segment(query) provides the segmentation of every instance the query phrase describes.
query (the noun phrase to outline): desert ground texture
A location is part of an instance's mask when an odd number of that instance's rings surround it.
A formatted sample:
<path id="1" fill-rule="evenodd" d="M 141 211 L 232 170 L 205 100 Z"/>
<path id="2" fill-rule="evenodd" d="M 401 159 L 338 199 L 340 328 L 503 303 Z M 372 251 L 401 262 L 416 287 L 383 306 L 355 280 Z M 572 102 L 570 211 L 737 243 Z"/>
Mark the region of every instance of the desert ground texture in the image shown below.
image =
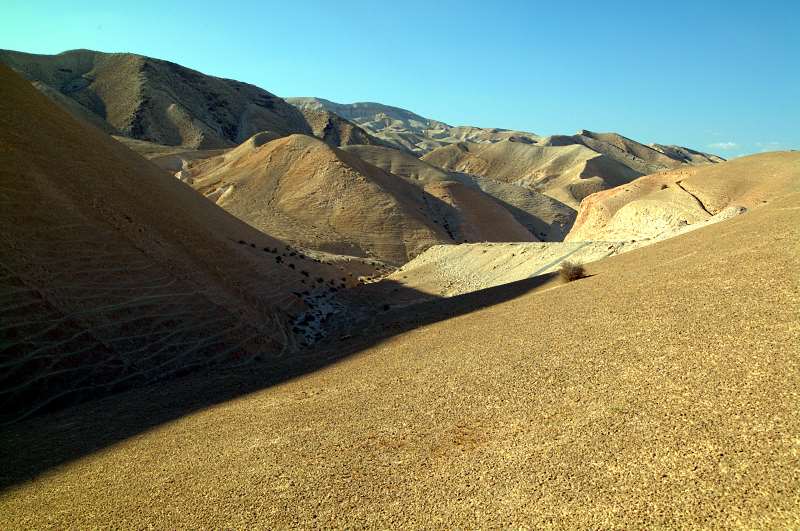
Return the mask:
<path id="1" fill-rule="evenodd" d="M 542 136 L 532 132 L 450 125 L 397 107 L 369 102 L 341 104 L 318 98 L 282 98 L 254 86 L 139 55 L 74 50 L 51 56 L 0 50 L 0 268 L 0 529 L 183 528 L 606 528 L 797 529 L 800 521 L 800 152 L 774 151 L 730 160 L 673 144 L 643 144 L 613 132 Z M 569 261 L 583 267 L 585 274 L 566 280 L 558 271 Z"/>
<path id="2" fill-rule="evenodd" d="M 528 295 L 525 281 L 502 287 L 519 293 L 513 299 L 373 342 L 358 337 L 334 348 L 353 353 L 323 369 L 168 422 L 5 490 L 0 500 L 4 528 L 99 526 L 111 520 L 126 528 L 146 522 L 156 527 L 239 527 L 258 524 L 273 527 L 389 526 L 680 527 L 792 528 L 800 524 L 800 422 L 796 413 L 800 396 L 798 246 L 798 192 L 735 219 L 590 265 L 591 277 Z M 26 424 L 3 436 L 4 445 L 24 446 L 35 459 L 42 434 L 50 432 L 66 445 L 78 444 L 91 419 L 116 418 L 111 427 L 144 409 L 232 383 L 223 377 L 199 387 L 193 380 L 128 393 Z"/>

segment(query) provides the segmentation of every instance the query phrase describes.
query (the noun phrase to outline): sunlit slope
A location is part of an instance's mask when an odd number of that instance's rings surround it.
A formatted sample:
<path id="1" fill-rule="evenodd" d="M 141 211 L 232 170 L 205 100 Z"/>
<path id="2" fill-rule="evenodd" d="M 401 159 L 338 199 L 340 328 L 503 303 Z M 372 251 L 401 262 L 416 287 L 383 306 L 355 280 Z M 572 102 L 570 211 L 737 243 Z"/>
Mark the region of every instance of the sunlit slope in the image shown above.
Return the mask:
<path id="1" fill-rule="evenodd" d="M 282 242 L 259 232 L 220 209 L 182 183 L 95 128 L 78 123 L 5 66 L 0 66 L 0 147 L 0 227 L 0 340 L 4 369 L 0 374 L 0 401 L 3 419 L 13 418 L 52 405 L 103 394 L 183 373 L 209 362 L 244 362 L 258 355 L 268 357 L 291 347 L 292 339 L 284 330 L 288 315 L 305 308 L 292 291 L 307 282 L 299 270 L 286 267 L 297 259 L 280 256 L 289 252 Z M 337 269 L 314 263 L 301 266 L 316 276 L 341 277 Z"/>
<path id="2" fill-rule="evenodd" d="M 762 207 L 800 188 L 800 154 L 787 152 L 756 155 L 718 164 L 659 173 L 637 179 L 630 183 L 588 196 L 584 201 L 575 226 L 564 242 L 451 245 L 434 246 L 389 276 L 386 290 L 390 292 L 395 283 L 405 288 L 428 294 L 452 296 L 523 279 L 557 270 L 563 261 L 587 264 L 605 257 L 623 253 L 718 222 L 724 221 L 753 209 Z"/>
<path id="3" fill-rule="evenodd" d="M 443 181 L 454 181 L 475 189 L 479 189 L 512 214 L 515 219 L 539 239 L 547 241 L 561 241 L 572 226 L 575 214 L 573 209 L 557 200 L 523 186 L 467 173 L 447 171 L 402 151 L 377 146 L 353 145 L 343 149 L 372 164 L 421 186 Z M 498 241 L 512 241 L 507 239 Z"/>
<path id="4" fill-rule="evenodd" d="M 224 155 L 193 163 L 180 176 L 211 200 L 252 225 L 286 240 L 311 248 L 335 253 L 374 258 L 399 265 L 435 244 L 492 239 L 507 241 L 535 241 L 535 237 L 510 214 L 486 195 L 455 182 L 444 185 L 419 186 L 367 162 L 350 152 L 335 148 L 314 137 L 299 134 L 273 140 L 257 135 Z"/>
<path id="5" fill-rule="evenodd" d="M 423 117 L 405 109 L 373 102 L 361 102 L 349 104 L 341 104 L 320 98 L 306 97 L 285 99 L 308 116 L 308 112 L 325 112 L 332 113 L 361 126 L 387 145 L 419 156 L 439 147 L 453 143 L 466 141 L 477 142 L 496 142 L 512 138 L 531 143 L 539 137 L 532 133 L 493 128 L 482 128 L 466 126 L 454 127 L 439 121 Z M 358 142 L 365 145 L 370 142 Z"/>
<path id="6" fill-rule="evenodd" d="M 506 141 L 493 144 L 460 143 L 437 149 L 424 156 L 423 160 L 447 170 L 469 173 L 523 186 L 547 195 L 575 209 L 586 195 L 627 182 L 642 174 L 617 161 L 582 145 L 576 144 L 560 146 L 541 146 L 518 142 Z"/>
<path id="7" fill-rule="evenodd" d="M 598 133 L 584 130 L 575 135 L 556 135 L 538 139 L 534 144 L 517 139 L 491 144 L 462 143 L 445 146 L 426 154 L 422 159 L 444 169 L 480 175 L 507 182 L 518 184 L 548 195 L 576 209 L 582 199 L 591 194 L 623 184 L 643 175 L 659 171 L 720 162 L 721 158 L 677 146 L 648 146 L 614 133 Z"/>
<path id="8" fill-rule="evenodd" d="M 594 264 L 591 277 L 413 330 L 368 347 L 335 366 L 197 413 L 63 467 L 1 495 L 3 527 L 98 526 L 110 520 L 121 526 L 190 527 L 304 526 L 310 523 L 322 527 L 505 527 L 628 528 L 689 527 L 796 528 L 800 522 L 798 462 L 800 371 L 795 345 L 799 345 L 800 194 L 793 193 L 734 219 Z M 127 403 L 145 399 L 142 391 L 103 404 L 103 414 L 119 414 Z M 64 423 L 95 411 L 87 407 L 59 420 Z M 163 401 L 181 390 L 164 390 Z"/>
<path id="9" fill-rule="evenodd" d="M 591 195 L 583 200 L 575 225 L 566 239 L 570 241 L 599 240 L 624 240 L 666 237 L 696 225 L 735 215 L 743 211 L 759 207 L 796 189 L 800 180 L 800 152 L 773 152 L 745 157 L 718 164 L 688 167 L 641 177 L 625 185 Z"/>
<path id="10" fill-rule="evenodd" d="M 78 105 L 85 110 L 84 114 L 93 114 L 122 135 L 167 145 L 180 145 L 193 148 L 215 148 L 234 146 L 259 131 L 269 130 L 281 134 L 310 133 L 310 128 L 299 111 L 278 97 L 254 85 L 207 75 L 171 62 L 129 53 L 106 53 L 87 50 L 73 50 L 54 55 L 39 55 L 0 49 L 0 60 L 31 80 L 47 87 L 45 91 L 60 105 L 69 100 L 77 105 L 68 104 L 66 108 L 79 115 Z"/>

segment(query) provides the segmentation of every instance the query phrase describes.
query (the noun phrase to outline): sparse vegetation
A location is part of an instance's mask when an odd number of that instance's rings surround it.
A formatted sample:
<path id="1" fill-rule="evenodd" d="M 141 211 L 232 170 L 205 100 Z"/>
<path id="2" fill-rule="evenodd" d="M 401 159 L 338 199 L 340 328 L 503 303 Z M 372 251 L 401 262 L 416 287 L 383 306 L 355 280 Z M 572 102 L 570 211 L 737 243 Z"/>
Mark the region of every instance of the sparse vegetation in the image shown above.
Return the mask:
<path id="1" fill-rule="evenodd" d="M 585 269 L 583 265 L 567 261 L 563 261 L 559 270 L 559 274 L 562 280 L 566 282 L 571 282 L 586 277 Z"/>

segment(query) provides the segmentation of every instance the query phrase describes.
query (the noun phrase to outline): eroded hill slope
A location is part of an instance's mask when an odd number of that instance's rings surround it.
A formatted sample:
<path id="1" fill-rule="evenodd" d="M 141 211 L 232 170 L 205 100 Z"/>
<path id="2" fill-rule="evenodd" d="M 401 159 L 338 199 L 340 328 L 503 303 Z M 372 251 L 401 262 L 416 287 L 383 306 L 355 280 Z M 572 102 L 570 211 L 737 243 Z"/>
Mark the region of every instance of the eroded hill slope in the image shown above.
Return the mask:
<path id="1" fill-rule="evenodd" d="M 79 118 L 91 113 L 124 136 L 167 145 L 179 145 L 192 148 L 216 148 L 236 145 L 258 132 L 268 130 L 283 135 L 294 133 L 310 134 L 311 130 L 302 114 L 280 98 L 258 87 L 237 81 L 210 76 L 170 62 L 134 54 L 106 53 L 87 50 L 74 50 L 55 55 L 38 55 L 2 49 L 0 60 L 30 80 L 46 88 L 43 92 L 62 105 L 67 98 L 81 106 L 65 105 Z"/>
<path id="2" fill-rule="evenodd" d="M 583 200 L 575 225 L 567 237 L 567 241 L 650 239 L 668 237 L 676 231 L 687 229 L 694 225 L 732 216 L 757 207 L 781 197 L 797 186 L 800 179 L 800 152 L 774 152 L 743 157 L 719 164 L 681 168 L 642 177 L 622 186 L 590 195 Z"/>
<path id="3" fill-rule="evenodd" d="M 299 259 L 286 257 L 291 252 L 282 241 L 261 233 L 212 204 L 190 188 L 98 130 L 79 123 L 5 66 L 0 65 L 0 146 L 0 225 L 0 332 L 3 367 L 0 378 L 0 402 L 3 420 L 13 419 L 47 408 L 187 373 L 194 368 L 213 363 L 243 363 L 289 351 L 295 340 L 287 329 L 290 318 L 308 307 L 296 293 L 310 288 L 309 278 L 335 279 L 338 287 L 341 269 L 314 262 L 288 267 Z"/>
<path id="4" fill-rule="evenodd" d="M 499 238 L 510 241 L 536 241 L 535 237 L 509 213 L 480 191 L 474 191 L 457 182 L 437 183 L 421 187 L 370 164 L 350 153 L 330 146 L 313 137 L 297 135 L 276 139 L 258 135 L 223 155 L 192 163 L 180 176 L 210 199 L 240 218 L 265 231 L 304 246 L 333 253 L 376 258 L 398 266 L 434 244 Z"/>

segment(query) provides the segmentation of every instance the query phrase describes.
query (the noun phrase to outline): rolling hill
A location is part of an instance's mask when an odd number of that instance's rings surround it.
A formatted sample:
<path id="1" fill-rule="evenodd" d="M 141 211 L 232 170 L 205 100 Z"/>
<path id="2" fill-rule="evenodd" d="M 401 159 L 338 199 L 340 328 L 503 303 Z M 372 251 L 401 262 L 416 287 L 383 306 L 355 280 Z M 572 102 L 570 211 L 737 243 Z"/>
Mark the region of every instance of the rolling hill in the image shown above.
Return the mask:
<path id="1" fill-rule="evenodd" d="M 336 286 L 356 284 L 341 267 L 303 258 L 303 252 L 242 222 L 96 128 L 79 123 L 5 66 L 0 65 L 0 146 L 1 223 L 4 228 L 0 242 L 0 346 L 4 368 L 0 377 L 0 402 L 3 422 L 32 413 L 180 375 L 209 364 L 236 365 L 292 352 L 297 340 L 289 329 L 292 318 L 311 310 L 305 292 L 320 290 L 311 285 L 317 279 Z"/>
<path id="2" fill-rule="evenodd" d="M 627 184 L 591 195 L 584 199 L 575 225 L 563 242 L 559 241 L 532 243 L 477 243 L 459 246 L 445 245 L 433 246 L 386 277 L 389 283 L 370 286 L 370 297 L 377 300 L 390 299 L 395 287 L 399 286 L 418 300 L 434 297 L 450 297 L 554 272 L 565 260 L 585 264 L 627 252 L 716 223 L 730 219 L 796 191 L 800 185 L 800 153 L 776 152 L 750 156 L 723 163 L 662 172 L 639 178 Z"/>
<path id="3" fill-rule="evenodd" d="M 692 165 L 716 163 L 723 159 L 677 147 L 663 148 L 665 153 L 613 133 L 595 133 L 583 131 L 577 135 L 545 137 L 534 144 L 514 141 L 504 141 L 490 144 L 458 143 L 439 148 L 425 155 L 423 160 L 447 170 L 474 174 L 527 187 L 556 199 L 577 210 L 582 199 L 593 193 L 621 185 L 647 173 Z"/>
<path id="4" fill-rule="evenodd" d="M 357 125 L 329 111 L 320 109 L 299 108 L 310 127 L 313 135 L 330 145 L 336 147 L 352 145 L 371 145 L 386 146 L 385 142 L 373 136 Z"/>
<path id="5" fill-rule="evenodd" d="M 341 104 L 320 98 L 306 97 L 295 97 L 285 99 L 304 112 L 313 111 L 328 111 L 356 123 L 392 147 L 413 153 L 420 156 L 436 148 L 456 142 L 495 142 L 511 138 L 530 143 L 538 138 L 536 134 L 493 128 L 482 128 L 466 126 L 454 127 L 442 122 L 423 117 L 405 109 L 372 102 L 362 102 L 350 104 Z"/>
<path id="6" fill-rule="evenodd" d="M 572 225 L 575 215 L 573 209 L 550 197 L 525 187 L 479 176 L 443 170 L 405 152 L 377 146 L 354 145 L 343 148 L 369 163 L 424 187 L 433 183 L 449 181 L 457 182 L 467 187 L 478 189 L 490 196 L 513 215 L 515 219 L 539 239 L 545 241 L 562 241 Z"/>
<path id="7" fill-rule="evenodd" d="M 800 154 L 791 152 L 774 152 L 745 157 L 719 164 L 682 168 L 641 177 L 623 186 L 593 194 L 583 200 L 575 225 L 567 237 L 566 241 L 607 240 L 616 241 L 666 238 L 678 231 L 690 230 L 694 226 L 727 218 L 781 197 L 796 186 L 800 175 Z"/>
<path id="8" fill-rule="evenodd" d="M 5 430 L 0 438 L 27 450 L 8 464 L 7 473 L 26 478 L 27 467 L 93 437 L 99 423 L 107 437 L 126 432 L 142 413 L 208 397 L 211 404 L 48 471 L 0 493 L 2 527 L 101 526 L 110 521 L 127 528 L 146 523 L 155 527 L 290 527 L 312 522 L 319 527 L 476 527 L 643 528 L 692 527 L 795 528 L 798 522 L 797 444 L 800 418 L 796 415 L 800 373 L 795 346 L 799 343 L 797 287 L 800 191 L 796 187 L 782 197 L 733 219 L 591 265 L 592 277 L 542 290 L 539 277 L 381 315 L 359 335 L 319 350 L 318 358 L 337 362 L 322 369 L 215 404 L 212 396 L 265 376 L 252 372 L 224 378 L 196 377 L 127 393 Z"/>
<path id="9" fill-rule="evenodd" d="M 193 162 L 181 173 L 181 177 L 204 195 L 241 219 L 260 229 L 299 245 L 332 253 L 374 258 L 397 266 L 437 243 L 449 243 L 500 238 L 509 241 L 536 241 L 535 237 L 507 211 L 486 194 L 457 182 L 440 182 L 419 186 L 370 164 L 349 152 L 335 148 L 311 136 L 296 135 L 275 139 L 258 135 L 223 155 Z"/>
<path id="10" fill-rule="evenodd" d="M 37 85 L 45 93 L 79 118 L 105 122 L 102 126 L 108 132 L 116 132 L 124 136 L 166 145 L 179 145 L 191 148 L 215 148 L 235 146 L 259 131 L 272 131 L 281 135 L 312 132 L 302 113 L 276 96 L 258 87 L 237 81 L 209 76 L 170 62 L 133 54 L 112 54 L 86 50 L 74 50 L 55 55 L 36 55 L 2 49 L 0 60 Z"/>
<path id="11" fill-rule="evenodd" d="M 582 198 L 595 192 L 625 183 L 642 174 L 617 161 L 582 145 L 575 144 L 555 147 L 532 145 L 516 142 L 500 142 L 493 144 L 479 144 L 465 143 L 453 144 L 433 151 L 424 156 L 423 160 L 447 170 L 479 175 L 503 182 L 524 186 L 553 198 L 577 210 Z"/>

